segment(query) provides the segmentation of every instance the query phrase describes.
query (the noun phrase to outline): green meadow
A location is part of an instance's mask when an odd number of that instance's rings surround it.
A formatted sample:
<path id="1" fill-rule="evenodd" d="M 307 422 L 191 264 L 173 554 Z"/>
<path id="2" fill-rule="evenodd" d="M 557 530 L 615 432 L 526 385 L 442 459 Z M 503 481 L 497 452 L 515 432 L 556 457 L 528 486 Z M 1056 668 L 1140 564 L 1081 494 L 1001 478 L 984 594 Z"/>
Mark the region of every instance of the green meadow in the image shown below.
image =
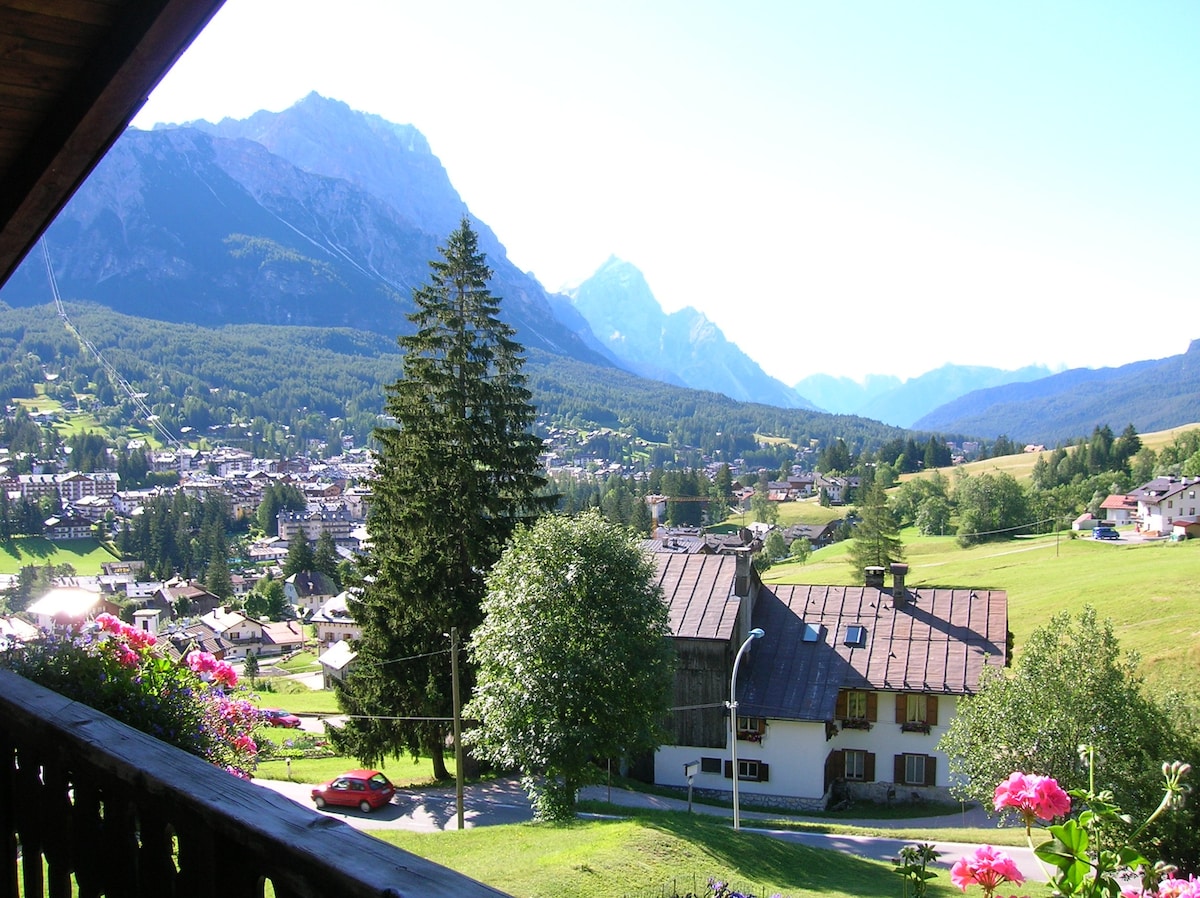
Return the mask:
<path id="1" fill-rule="evenodd" d="M 893 898 L 903 893 L 903 882 L 887 864 L 807 847 L 743 829 L 735 833 L 728 821 L 697 814 L 657 812 L 618 818 L 584 819 L 563 825 L 529 824 L 474 828 L 460 832 L 418 833 L 396 830 L 375 830 L 372 834 L 384 841 L 458 871 L 519 898 L 671 898 L 676 895 L 704 895 L 708 877 L 714 877 L 761 898 L 781 893 L 786 898 L 872 896 Z M 963 893 L 952 886 L 944 869 L 929 887 L 929 898 L 945 898 Z M 1048 893 L 1035 887 L 1024 892 L 1031 895 Z"/>
<path id="2" fill-rule="evenodd" d="M 1018 655 L 1025 639 L 1060 610 L 1075 611 L 1090 603 L 1100 616 L 1110 618 L 1123 648 L 1140 654 L 1142 671 L 1153 688 L 1195 691 L 1200 687 L 1200 617 L 1200 541 L 1127 543 L 1100 542 L 1063 533 L 992 543 L 961 549 L 953 537 L 922 537 L 910 528 L 902 532 L 909 571 L 907 582 L 912 587 L 982 588 L 1006 590 L 1009 604 L 1009 622 Z M 807 563 L 786 562 L 773 566 L 763 575 L 766 583 L 849 585 L 859 581 L 847 560 L 848 542 L 815 551 Z"/>
<path id="3" fill-rule="evenodd" d="M 18 537 L 0 541 L 0 574 L 18 574 L 21 568 L 30 565 L 38 566 L 70 564 L 78 576 L 93 576 L 101 573 L 101 563 L 115 560 L 114 556 L 93 539 L 88 539 L 53 542 L 43 537 Z"/>

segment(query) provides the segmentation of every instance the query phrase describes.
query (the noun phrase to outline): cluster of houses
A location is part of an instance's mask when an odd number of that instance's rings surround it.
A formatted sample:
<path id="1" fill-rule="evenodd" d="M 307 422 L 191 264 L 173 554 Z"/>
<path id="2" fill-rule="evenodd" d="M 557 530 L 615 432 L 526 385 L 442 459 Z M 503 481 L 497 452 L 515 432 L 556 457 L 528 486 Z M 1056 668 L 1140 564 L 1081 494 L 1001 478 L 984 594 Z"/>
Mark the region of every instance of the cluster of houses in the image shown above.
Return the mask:
<path id="1" fill-rule="evenodd" d="M 177 579 L 153 583 L 137 580 L 138 562 L 106 564 L 106 572 L 97 578 L 72 578 L 32 602 L 23 614 L 0 618 L 0 639 L 7 637 L 27 641 L 44 632 L 60 632 L 75 628 L 103 613 L 118 615 L 131 606 L 134 626 L 163 638 L 170 654 L 179 659 L 194 649 L 209 652 L 219 659 L 239 661 L 251 655 L 264 660 L 282 657 L 311 645 L 303 625 L 315 627 L 317 649 L 320 653 L 327 688 L 334 679 L 344 678 L 353 667 L 354 655 L 349 645 L 362 634 L 347 609 L 347 593 L 339 592 L 328 576 L 316 571 L 297 572 L 283 580 L 284 595 L 296 613 L 294 619 L 275 621 L 256 618 L 233 608 L 195 582 Z"/>
<path id="2" fill-rule="evenodd" d="M 1100 506 L 1101 517 L 1085 514 L 1072 523 L 1075 530 L 1089 530 L 1101 524 L 1116 526 L 1133 526 L 1137 532 L 1146 537 L 1169 537 L 1183 539 L 1200 536 L 1200 477 L 1163 476 L 1154 479 L 1127 494 L 1109 495 Z"/>
<path id="3" fill-rule="evenodd" d="M 179 472 L 179 486 L 121 490 L 119 476 L 113 472 L 52 471 L 64 463 L 45 464 L 52 470 L 28 474 L 13 474 L 0 458 L 0 485 L 12 503 L 23 499 L 36 502 L 49 495 L 58 495 L 63 512 L 46 521 L 46 536 L 55 541 L 90 537 L 95 523 L 109 518 L 133 518 L 150 500 L 178 489 L 198 498 L 218 491 L 227 499 L 235 516 L 255 515 L 267 486 L 278 481 L 296 487 L 306 497 L 308 510 L 286 514 L 280 520 L 280 537 L 262 547 L 258 561 L 286 555 L 286 541 L 300 531 L 314 541 L 323 529 L 331 531 L 336 543 L 350 551 L 358 551 L 366 537 L 364 526 L 369 490 L 357 485 L 369 479 L 372 463 L 365 449 L 322 462 L 305 459 L 257 459 L 243 449 L 222 447 L 206 451 L 180 448 L 149 453 L 151 470 Z"/>

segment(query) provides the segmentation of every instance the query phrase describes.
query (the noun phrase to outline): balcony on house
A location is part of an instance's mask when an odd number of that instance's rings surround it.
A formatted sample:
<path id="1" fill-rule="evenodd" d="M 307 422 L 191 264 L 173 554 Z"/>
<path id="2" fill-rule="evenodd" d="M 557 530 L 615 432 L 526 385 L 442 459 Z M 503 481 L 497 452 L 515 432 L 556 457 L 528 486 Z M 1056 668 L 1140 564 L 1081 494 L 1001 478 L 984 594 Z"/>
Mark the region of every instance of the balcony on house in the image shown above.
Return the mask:
<path id="1" fill-rule="evenodd" d="M 317 813 L 7 671 L 0 671 L 0 749 L 4 753 L 0 780 L 0 834 L 3 838 L 4 875 L 0 877 L 0 898 L 24 896 L 194 896 L 198 898 L 260 898 L 268 881 L 278 898 L 405 896 L 495 898 L 503 893 L 357 831 L 344 822 Z"/>

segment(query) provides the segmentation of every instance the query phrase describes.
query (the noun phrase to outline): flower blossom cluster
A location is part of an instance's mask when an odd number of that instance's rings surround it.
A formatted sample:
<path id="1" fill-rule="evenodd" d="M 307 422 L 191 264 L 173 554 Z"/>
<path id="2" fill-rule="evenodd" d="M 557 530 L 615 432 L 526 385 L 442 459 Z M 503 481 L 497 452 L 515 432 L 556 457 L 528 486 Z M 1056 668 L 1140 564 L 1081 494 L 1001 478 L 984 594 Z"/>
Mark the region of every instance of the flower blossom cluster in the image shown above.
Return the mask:
<path id="1" fill-rule="evenodd" d="M 258 748 L 251 735 L 259 722 L 258 711 L 247 701 L 227 694 L 238 682 L 232 666 L 206 652 L 192 652 L 179 664 L 166 655 L 154 634 L 126 624 L 111 614 L 101 614 L 90 624 L 66 636 L 48 634 L 26 644 L 14 646 L 0 656 L 0 664 L 41 685 L 102 712 L 122 722 L 245 777 L 254 769 Z"/>
<path id="2" fill-rule="evenodd" d="M 194 650 L 186 656 L 186 662 L 190 670 L 197 674 L 205 682 L 214 682 L 231 689 L 237 685 L 237 674 L 229 663 L 222 660 L 218 660 L 211 653 Z"/>
<path id="3" fill-rule="evenodd" d="M 1017 810 L 1028 830 L 1036 820 L 1050 821 L 1070 813 L 1071 799 L 1052 777 L 1027 774 L 1018 771 L 1012 773 L 1009 778 L 996 786 L 994 793 L 994 807 L 998 812 L 1009 808 Z"/>
<path id="4" fill-rule="evenodd" d="M 985 896 L 992 896 L 998 887 L 1005 883 L 1022 884 L 1024 878 L 1013 859 L 1006 853 L 990 845 L 984 845 L 977 848 L 972 855 L 960 859 L 952 866 L 950 877 L 952 882 L 965 892 L 970 885 L 978 885 L 983 888 Z"/>
<path id="5" fill-rule="evenodd" d="M 1186 880 L 1170 877 L 1162 880 L 1158 885 L 1157 889 L 1151 891 L 1133 890 L 1126 890 L 1121 892 L 1121 898 L 1200 898 L 1200 880 L 1193 875 Z"/>

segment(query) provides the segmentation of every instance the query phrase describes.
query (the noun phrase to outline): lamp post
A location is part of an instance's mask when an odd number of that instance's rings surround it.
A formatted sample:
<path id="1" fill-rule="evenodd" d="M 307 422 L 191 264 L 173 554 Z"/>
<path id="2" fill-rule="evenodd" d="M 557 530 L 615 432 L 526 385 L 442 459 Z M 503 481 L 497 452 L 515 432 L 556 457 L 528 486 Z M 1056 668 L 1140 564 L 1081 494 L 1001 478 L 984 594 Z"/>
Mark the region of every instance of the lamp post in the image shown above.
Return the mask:
<path id="1" fill-rule="evenodd" d="M 729 707 L 730 711 L 730 748 L 733 788 L 733 830 L 740 830 L 739 803 L 739 776 L 737 756 L 737 707 L 736 690 L 737 674 L 741 659 L 747 651 L 754 640 L 763 637 L 764 631 L 760 628 L 753 628 L 739 649 L 734 662 L 732 670 Z"/>

